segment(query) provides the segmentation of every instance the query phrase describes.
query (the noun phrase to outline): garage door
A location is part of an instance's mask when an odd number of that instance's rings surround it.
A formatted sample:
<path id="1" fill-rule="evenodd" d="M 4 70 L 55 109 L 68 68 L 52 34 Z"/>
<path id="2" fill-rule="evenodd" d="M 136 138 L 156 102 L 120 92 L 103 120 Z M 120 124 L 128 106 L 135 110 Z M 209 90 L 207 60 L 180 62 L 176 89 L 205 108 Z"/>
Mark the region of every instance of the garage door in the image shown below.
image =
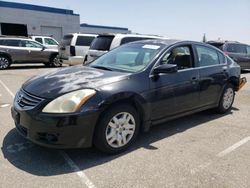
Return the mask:
<path id="1" fill-rule="evenodd" d="M 44 35 L 51 36 L 57 40 L 59 42 L 61 41 L 62 37 L 62 28 L 60 27 L 42 26 L 41 27 L 41 34 Z"/>

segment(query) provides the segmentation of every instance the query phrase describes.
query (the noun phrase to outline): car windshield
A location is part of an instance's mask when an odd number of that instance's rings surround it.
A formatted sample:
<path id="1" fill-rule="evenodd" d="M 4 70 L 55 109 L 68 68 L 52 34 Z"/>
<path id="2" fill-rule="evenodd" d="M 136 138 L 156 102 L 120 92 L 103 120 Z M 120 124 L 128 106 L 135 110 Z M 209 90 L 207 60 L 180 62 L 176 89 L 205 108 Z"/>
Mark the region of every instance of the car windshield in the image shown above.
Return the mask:
<path id="1" fill-rule="evenodd" d="M 162 45 L 158 44 L 153 44 L 138 43 L 134 44 L 130 44 L 122 46 L 119 47 L 105 54 L 91 63 L 88 65 L 92 67 L 113 71 L 128 72 L 129 72 L 133 73 L 138 72 L 144 69 L 152 60 L 159 52 L 162 48 Z"/>

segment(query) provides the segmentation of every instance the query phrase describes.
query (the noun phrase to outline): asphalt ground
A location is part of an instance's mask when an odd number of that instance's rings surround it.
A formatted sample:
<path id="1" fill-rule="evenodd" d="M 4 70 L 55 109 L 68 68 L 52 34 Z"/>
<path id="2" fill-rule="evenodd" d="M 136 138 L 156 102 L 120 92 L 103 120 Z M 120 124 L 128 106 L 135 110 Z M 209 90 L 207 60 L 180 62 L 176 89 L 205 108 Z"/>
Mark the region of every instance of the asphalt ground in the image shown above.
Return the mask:
<path id="1" fill-rule="evenodd" d="M 14 128 L 14 123 L 11 117 L 10 109 L 13 101 L 13 97 L 17 91 L 25 81 L 32 76 L 54 70 L 54 68 L 46 68 L 41 65 L 30 65 L 26 66 L 14 66 L 8 70 L 0 71 L 0 141 L 1 145 L 0 158 L 0 188 L 25 187 L 25 188 L 42 187 L 106 187 L 158 187 L 187 187 L 250 188 L 250 183 L 250 71 L 242 73 L 249 81 L 236 95 L 232 111 L 230 113 L 223 115 L 216 114 L 210 110 L 181 118 L 153 127 L 148 133 L 144 133 L 140 135 L 136 143 L 127 152 L 113 156 L 103 154 L 92 148 L 88 149 L 80 149 L 62 150 L 50 149 L 38 146 L 21 137 Z"/>

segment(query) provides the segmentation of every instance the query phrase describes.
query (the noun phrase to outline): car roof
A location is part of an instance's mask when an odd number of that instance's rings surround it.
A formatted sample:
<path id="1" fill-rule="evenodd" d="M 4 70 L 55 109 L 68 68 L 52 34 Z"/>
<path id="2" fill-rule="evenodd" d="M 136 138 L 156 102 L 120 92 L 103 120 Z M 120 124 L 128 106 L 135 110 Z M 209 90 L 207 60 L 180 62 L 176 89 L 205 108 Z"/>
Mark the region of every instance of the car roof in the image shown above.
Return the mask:
<path id="1" fill-rule="evenodd" d="M 66 34 L 63 36 L 68 35 L 72 35 L 75 36 L 73 35 L 82 36 L 98 36 L 98 34 L 84 33 L 69 33 L 67 34 Z"/>
<path id="2" fill-rule="evenodd" d="M 233 41 L 225 40 L 226 41 L 220 40 L 210 40 L 212 41 L 207 41 L 208 44 L 226 44 L 224 43 L 231 44 L 243 44 L 245 43 L 241 43 L 237 41 Z"/>
<path id="3" fill-rule="evenodd" d="M 131 33 L 125 34 L 127 33 L 122 34 L 124 33 L 106 33 L 102 34 L 99 34 L 98 37 L 107 36 L 113 36 L 117 38 L 130 37 L 141 37 L 156 38 L 165 38 L 162 36 L 155 35 L 145 34 Z"/>

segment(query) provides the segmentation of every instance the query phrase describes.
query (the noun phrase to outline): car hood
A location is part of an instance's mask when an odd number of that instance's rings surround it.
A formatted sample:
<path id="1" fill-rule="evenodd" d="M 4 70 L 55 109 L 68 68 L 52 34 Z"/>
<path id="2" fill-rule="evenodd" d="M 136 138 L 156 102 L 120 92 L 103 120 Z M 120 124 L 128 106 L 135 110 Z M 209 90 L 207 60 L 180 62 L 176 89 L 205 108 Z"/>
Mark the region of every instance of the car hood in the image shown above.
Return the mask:
<path id="1" fill-rule="evenodd" d="M 117 72 L 102 70 L 85 66 L 80 65 L 76 66 L 57 69 L 57 70 L 42 75 L 36 76 L 32 78 L 23 84 L 22 88 L 29 93 L 39 97 L 51 99 L 66 93 L 80 89 L 89 88 L 97 89 L 101 86 L 112 83 L 120 81 L 128 78 L 129 73 L 125 73 Z"/>

